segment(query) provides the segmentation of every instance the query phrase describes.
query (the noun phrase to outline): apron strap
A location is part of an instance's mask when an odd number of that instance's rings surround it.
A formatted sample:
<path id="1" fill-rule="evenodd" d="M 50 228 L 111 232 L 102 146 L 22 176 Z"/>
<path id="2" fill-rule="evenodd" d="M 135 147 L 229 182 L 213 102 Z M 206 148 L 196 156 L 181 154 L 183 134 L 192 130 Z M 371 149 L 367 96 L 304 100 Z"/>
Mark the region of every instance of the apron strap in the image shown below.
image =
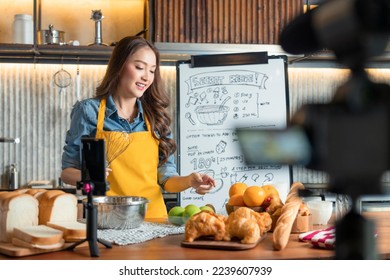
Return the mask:
<path id="1" fill-rule="evenodd" d="M 98 114 L 97 127 L 97 132 L 102 132 L 103 130 L 104 122 L 106 107 L 106 97 L 102 98 L 100 102 Z"/>

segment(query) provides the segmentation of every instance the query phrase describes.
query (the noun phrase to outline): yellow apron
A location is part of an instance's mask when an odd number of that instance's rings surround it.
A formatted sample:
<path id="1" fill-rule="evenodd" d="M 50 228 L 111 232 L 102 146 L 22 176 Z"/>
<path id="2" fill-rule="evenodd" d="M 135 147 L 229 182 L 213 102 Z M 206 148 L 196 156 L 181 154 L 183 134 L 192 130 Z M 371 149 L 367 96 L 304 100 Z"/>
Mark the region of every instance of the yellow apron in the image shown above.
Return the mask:
<path id="1" fill-rule="evenodd" d="M 145 119 L 148 131 L 131 133 L 131 141 L 127 148 L 110 163 L 111 171 L 107 179 L 111 188 L 107 192 L 107 196 L 140 196 L 145 197 L 151 201 L 147 204 L 146 218 L 167 218 L 167 212 L 161 190 L 158 184 L 157 171 L 159 159 L 158 155 L 159 153 L 158 149 L 159 143 L 152 135 L 149 122 Z M 106 107 L 106 100 L 104 97 L 100 103 L 98 115 L 97 129 L 96 138 L 105 139 L 106 145 L 115 145 L 114 141 L 119 141 L 114 139 L 110 133 L 120 133 L 122 132 L 104 131 L 103 129 Z"/>

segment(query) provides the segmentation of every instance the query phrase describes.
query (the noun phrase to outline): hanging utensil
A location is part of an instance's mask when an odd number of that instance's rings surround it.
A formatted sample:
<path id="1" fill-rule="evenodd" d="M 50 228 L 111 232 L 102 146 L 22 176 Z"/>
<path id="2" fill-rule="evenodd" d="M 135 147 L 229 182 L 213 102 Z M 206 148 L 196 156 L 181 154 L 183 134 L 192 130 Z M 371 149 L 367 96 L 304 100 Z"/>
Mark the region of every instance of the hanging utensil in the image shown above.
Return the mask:
<path id="1" fill-rule="evenodd" d="M 56 86 L 60 88 L 59 95 L 60 93 L 60 108 L 62 109 L 63 107 L 65 96 L 63 93 L 64 89 L 68 87 L 71 84 L 72 80 L 71 74 L 63 68 L 63 65 L 60 70 L 56 72 L 53 76 L 54 82 Z"/>
<path id="2" fill-rule="evenodd" d="M 80 75 L 79 64 L 77 64 L 76 77 L 76 100 L 80 100 L 81 84 L 81 79 Z"/>

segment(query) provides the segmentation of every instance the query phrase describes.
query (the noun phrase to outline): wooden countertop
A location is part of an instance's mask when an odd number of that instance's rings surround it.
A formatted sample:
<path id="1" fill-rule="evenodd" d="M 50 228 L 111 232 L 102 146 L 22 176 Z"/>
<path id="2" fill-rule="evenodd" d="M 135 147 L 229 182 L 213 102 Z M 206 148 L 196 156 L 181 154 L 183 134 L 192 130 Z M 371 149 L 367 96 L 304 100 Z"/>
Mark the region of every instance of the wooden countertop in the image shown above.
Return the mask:
<path id="1" fill-rule="evenodd" d="M 274 251 L 272 244 L 272 233 L 267 233 L 267 236 L 255 248 L 246 250 L 235 251 L 208 249 L 188 248 L 180 246 L 184 237 L 182 234 L 178 235 L 173 235 L 161 238 L 157 238 L 143 243 L 124 246 L 113 245 L 113 248 L 109 249 L 99 244 L 100 257 L 91 257 L 87 243 L 77 247 L 72 251 L 67 250 L 17 258 L 4 255 L 0 255 L 0 260 L 9 259 L 34 260 L 86 260 L 90 259 L 109 260 L 202 260 L 217 259 L 245 260 L 264 259 L 270 260 L 277 259 L 293 259 L 297 260 L 314 259 L 334 259 L 335 250 L 318 249 L 311 246 L 311 244 L 298 241 L 298 234 L 291 234 L 289 243 L 285 249 L 281 251 Z M 379 254 L 379 259 L 390 259 L 390 212 L 368 212 L 363 215 L 375 222 L 377 234 L 377 250 Z"/>

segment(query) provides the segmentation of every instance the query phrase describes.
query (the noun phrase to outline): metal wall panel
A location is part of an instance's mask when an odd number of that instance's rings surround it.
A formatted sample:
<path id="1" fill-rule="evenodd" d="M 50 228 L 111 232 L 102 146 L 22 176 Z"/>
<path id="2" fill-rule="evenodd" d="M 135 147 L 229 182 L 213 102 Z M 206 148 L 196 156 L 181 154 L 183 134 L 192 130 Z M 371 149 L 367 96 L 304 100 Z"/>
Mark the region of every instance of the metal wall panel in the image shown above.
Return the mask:
<path id="1" fill-rule="evenodd" d="M 303 12 L 303 0 L 154 0 L 154 29 L 155 33 L 152 39 L 156 42 L 208 43 L 257 44 L 277 44 L 279 40 L 279 34 L 286 24 L 295 17 Z"/>
<path id="2" fill-rule="evenodd" d="M 68 128 L 72 106 L 77 100 L 77 93 L 79 92 L 79 98 L 85 98 L 93 95 L 98 82 L 102 76 L 106 66 L 79 66 L 79 78 L 77 78 L 77 65 L 9 64 L 0 64 L 0 104 L 1 108 L 0 115 L 0 137 L 20 137 L 20 144 L 0 143 L 0 171 L 2 175 L 1 186 L 6 189 L 8 183 L 7 174 L 8 167 L 12 163 L 16 163 L 20 177 L 20 184 L 25 184 L 32 180 L 50 180 L 56 183 L 60 173 L 62 148 L 64 144 L 65 134 Z M 72 80 L 67 88 L 59 88 L 54 82 L 55 75 L 60 69 L 68 71 Z"/>

